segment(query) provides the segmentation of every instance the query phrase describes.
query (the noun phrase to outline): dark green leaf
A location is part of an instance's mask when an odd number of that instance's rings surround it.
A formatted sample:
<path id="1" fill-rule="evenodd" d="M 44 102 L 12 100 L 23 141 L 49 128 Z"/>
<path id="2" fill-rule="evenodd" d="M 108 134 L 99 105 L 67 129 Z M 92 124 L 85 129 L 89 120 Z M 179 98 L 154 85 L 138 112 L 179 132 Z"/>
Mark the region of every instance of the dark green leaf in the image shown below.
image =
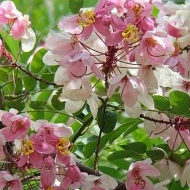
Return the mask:
<path id="1" fill-rule="evenodd" d="M 161 111 L 165 111 L 169 109 L 170 108 L 170 104 L 169 100 L 165 97 L 157 95 L 154 95 L 153 97 L 155 105 L 155 108 Z"/>
<path id="2" fill-rule="evenodd" d="M 180 114 L 184 114 L 188 112 L 189 112 L 190 104 L 190 98 L 188 94 L 181 91 L 173 91 L 171 92 L 170 92 L 169 96 L 169 100 L 172 107 L 175 112 L 175 113 Z"/>
<path id="3" fill-rule="evenodd" d="M 154 161 L 162 159 L 164 156 L 164 152 L 161 150 L 148 150 L 146 153 L 148 157 L 152 159 Z"/>
<path id="4" fill-rule="evenodd" d="M 116 126 L 117 118 L 117 113 L 112 111 L 106 110 L 104 108 L 100 108 L 102 109 L 99 109 L 98 114 L 98 125 L 101 130 L 105 133 L 109 133 L 114 130 L 115 126 Z"/>
<path id="5" fill-rule="evenodd" d="M 55 108 L 57 110 L 63 110 L 65 106 L 65 103 L 60 101 L 59 102 L 59 98 L 58 100 L 60 93 L 61 95 L 61 91 L 58 91 L 57 94 L 54 95 L 51 100 L 51 103 L 54 109 Z"/>
<path id="6" fill-rule="evenodd" d="M 136 142 L 132 143 L 128 143 L 127 145 L 121 145 L 122 148 L 126 150 L 129 150 L 134 151 L 140 154 L 142 154 L 146 152 L 147 148 L 145 143 L 141 142 Z"/>
<path id="7" fill-rule="evenodd" d="M 46 101 L 31 101 L 29 105 L 32 109 L 40 110 L 45 108 L 46 104 Z"/>
<path id="8" fill-rule="evenodd" d="M 118 151 L 111 153 L 108 157 L 109 160 L 115 160 L 125 158 L 135 158 L 142 159 L 142 156 L 139 154 L 133 151 L 127 150 L 121 150 L 119 151 Z"/>
<path id="9" fill-rule="evenodd" d="M 82 7 L 83 7 L 84 1 L 85 0 L 69 0 L 69 8 L 72 13 L 77 14 Z"/>
<path id="10" fill-rule="evenodd" d="M 26 90 L 30 92 L 30 91 L 34 90 L 37 84 L 37 81 L 33 78 L 29 76 L 27 78 L 26 76 L 23 80 L 24 86 Z"/>
<path id="11" fill-rule="evenodd" d="M 130 164 L 129 163 L 129 162 L 123 159 L 118 159 L 116 160 L 109 160 L 110 162 L 111 163 L 120 168 L 126 170 L 128 169 Z"/>
<path id="12" fill-rule="evenodd" d="M 137 123 L 141 123 L 142 121 L 140 119 L 136 119 L 129 118 L 125 119 L 125 123 L 120 126 L 115 130 L 112 132 L 110 137 L 109 142 L 111 143 L 115 140 L 120 136 L 121 136 L 121 134 L 125 132 L 125 134 L 129 134 L 130 132 L 130 127 L 133 127 L 134 125 L 137 126 Z M 132 128 L 131 130 L 133 131 Z"/>
<path id="13" fill-rule="evenodd" d="M 25 102 L 19 101 L 8 101 L 6 104 L 8 108 L 13 108 L 19 111 L 22 111 L 25 107 Z"/>

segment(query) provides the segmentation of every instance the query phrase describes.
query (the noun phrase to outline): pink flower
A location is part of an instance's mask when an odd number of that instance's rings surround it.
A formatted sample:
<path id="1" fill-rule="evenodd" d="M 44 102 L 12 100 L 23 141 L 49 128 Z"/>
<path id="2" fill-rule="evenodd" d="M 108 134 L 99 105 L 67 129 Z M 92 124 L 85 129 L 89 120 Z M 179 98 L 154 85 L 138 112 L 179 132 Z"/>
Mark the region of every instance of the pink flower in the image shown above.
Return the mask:
<path id="1" fill-rule="evenodd" d="M 32 166 L 38 168 L 42 168 L 43 164 L 44 166 L 43 154 L 37 152 L 37 150 L 36 152 L 34 148 L 33 141 L 31 140 L 22 140 L 22 144 L 20 150 L 18 150 L 22 153 L 21 154 L 18 159 L 17 164 L 18 167 L 25 167 L 27 165 Z"/>
<path id="2" fill-rule="evenodd" d="M 167 57 L 175 51 L 175 49 L 173 45 L 171 40 L 167 39 L 169 38 L 167 34 L 163 32 L 149 31 L 145 33 L 143 37 L 139 47 L 138 46 L 135 52 L 135 56 L 137 63 L 139 63 L 143 65 L 154 65 L 163 64 Z"/>
<path id="3" fill-rule="evenodd" d="M 45 189 L 43 190 L 54 189 L 53 187 L 55 180 L 56 169 L 55 165 L 49 168 L 45 167 L 41 170 L 41 177 L 40 175 L 41 179 L 41 181 L 42 187 Z"/>
<path id="4" fill-rule="evenodd" d="M 117 181 L 109 176 L 108 175 L 104 175 L 98 176 L 90 175 L 86 178 L 86 182 L 84 186 L 83 187 L 84 190 L 111 190 L 115 189 L 118 185 Z"/>
<path id="5" fill-rule="evenodd" d="M 89 55 L 90 54 L 85 51 L 80 51 L 82 52 L 78 52 L 71 54 L 70 54 L 64 57 L 63 58 L 60 62 L 60 65 L 65 68 L 67 69 L 67 74 L 70 80 L 71 79 L 80 78 L 84 76 L 86 74 L 93 73 L 100 79 L 104 79 L 104 77 L 102 73 L 97 67 L 95 64 L 95 62 L 94 58 Z"/>
<path id="6" fill-rule="evenodd" d="M 3 114 L 1 118 L 2 122 L 6 127 L 2 129 L 1 129 L 0 133 L 4 136 L 6 141 L 14 141 L 16 139 L 21 139 L 25 137 L 28 132 L 30 125 L 30 118 L 26 116 L 18 115 L 15 114 L 10 112 L 7 112 Z"/>
<path id="7" fill-rule="evenodd" d="M 128 53 L 128 49 L 129 43 L 135 43 L 139 40 L 140 36 L 139 34 L 139 30 L 135 24 L 135 15 L 132 13 L 131 15 L 127 15 L 125 20 L 123 20 L 117 16 L 116 15 L 112 15 L 111 20 L 111 24 L 114 30 L 110 35 L 106 36 L 105 42 L 107 46 L 115 46 L 123 42 L 123 45 L 126 52 Z"/>
<path id="8" fill-rule="evenodd" d="M 59 137 L 70 137 L 73 133 L 73 131 L 71 127 L 64 125 L 66 124 L 59 123 L 53 124 L 55 123 L 49 123 L 48 121 L 44 120 L 38 120 L 34 122 L 33 126 L 37 132 L 38 132 L 46 136 L 48 138 L 46 139 L 51 139 Z"/>
<path id="9" fill-rule="evenodd" d="M 9 172 L 5 171 L 0 171 L 0 190 L 2 190 L 6 187 L 8 187 L 8 190 L 23 190 L 23 189 L 20 179 L 16 176 L 12 176 Z"/>
<path id="10" fill-rule="evenodd" d="M 127 177 L 126 186 L 128 190 L 142 190 L 140 189 L 147 190 L 154 190 L 154 186 L 153 183 L 145 176 L 149 176 L 153 177 L 161 175 L 160 174 L 160 172 L 147 161 L 138 161 L 130 165 L 129 172 L 127 173 Z"/>
<path id="11" fill-rule="evenodd" d="M 16 9 L 15 4 L 11 1 L 3 1 L 0 6 L 0 23 L 1 25 L 4 24 L 12 23 L 14 20 L 16 18 L 22 14 Z"/>
<path id="12" fill-rule="evenodd" d="M 146 89 L 144 85 L 138 77 L 132 76 L 118 75 L 116 76 L 110 80 L 110 86 L 108 90 L 108 97 L 111 97 L 114 92 L 118 86 L 119 88 L 120 86 L 120 94 L 121 98 L 125 105 L 130 107 L 134 106 L 137 102 L 139 97 L 144 94 L 145 96 L 146 92 Z"/>
<path id="13" fill-rule="evenodd" d="M 82 31 L 81 38 L 85 40 L 89 38 L 94 31 L 96 31 L 101 34 L 101 35 L 106 36 L 111 32 L 109 31 L 110 25 L 110 14 L 111 10 L 116 6 L 115 2 L 110 1 L 100 0 L 98 4 L 96 5 L 94 9 L 84 9 L 79 12 L 79 15 L 76 15 L 68 18 L 64 18 L 60 21 L 59 26 L 60 29 L 64 31 L 72 32 L 73 33 L 73 29 L 80 26 L 82 27 Z M 75 30 L 74 30 L 75 33 L 77 31 Z"/>
<path id="14" fill-rule="evenodd" d="M 183 141 L 190 150 L 190 132 L 188 128 L 188 124 L 187 126 L 184 119 L 183 121 L 183 118 L 177 117 L 176 116 L 175 121 L 178 123 L 174 125 L 173 128 L 172 132 L 170 132 L 168 143 L 169 147 L 173 150 L 175 150 L 173 151 L 177 150 L 180 146 Z M 188 119 L 187 122 L 189 122 Z M 184 126 L 183 124 L 184 122 Z"/>

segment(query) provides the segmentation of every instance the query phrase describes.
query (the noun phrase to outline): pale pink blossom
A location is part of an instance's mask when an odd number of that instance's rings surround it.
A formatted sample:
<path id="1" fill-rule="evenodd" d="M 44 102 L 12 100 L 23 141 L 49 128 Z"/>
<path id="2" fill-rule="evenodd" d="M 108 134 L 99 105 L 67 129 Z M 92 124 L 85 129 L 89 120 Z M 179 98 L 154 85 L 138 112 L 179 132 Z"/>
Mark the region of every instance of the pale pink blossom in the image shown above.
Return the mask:
<path id="1" fill-rule="evenodd" d="M 104 174 L 100 176 L 89 175 L 86 179 L 86 184 L 81 188 L 84 190 L 114 190 L 118 185 L 117 181 L 109 176 Z"/>
<path id="2" fill-rule="evenodd" d="M 153 184 L 146 176 L 156 177 L 160 175 L 160 173 L 155 167 L 151 165 L 151 163 L 146 160 L 144 161 L 138 161 L 132 164 L 131 165 L 127 174 L 126 188 L 129 190 L 142 190 L 140 189 L 149 190 L 154 190 L 154 186 Z"/>
<path id="3" fill-rule="evenodd" d="M 11 175 L 8 171 L 0 171 L 0 190 L 4 190 L 5 187 L 8 187 L 8 190 L 23 190 L 23 188 L 20 180 L 18 176 Z"/>
<path id="4" fill-rule="evenodd" d="M 166 157 L 156 162 L 154 165 L 160 172 L 160 176 L 158 176 L 158 179 L 161 181 L 171 181 L 172 179 L 176 180 L 176 181 L 180 179 L 182 170 L 178 163 L 176 163 L 172 161 Z"/>
<path id="5" fill-rule="evenodd" d="M 180 181 L 181 181 L 181 186 L 184 187 L 186 183 L 187 184 L 189 188 L 190 186 L 190 180 L 189 176 L 190 168 L 190 163 L 189 165 L 190 161 L 190 160 L 187 160 L 183 169 L 183 170 Z"/>
<path id="6" fill-rule="evenodd" d="M 1 24 L 6 24 L 14 22 L 14 19 L 20 16 L 21 15 L 21 11 L 20 13 L 16 8 L 15 4 L 11 1 L 3 1 L 0 5 L 0 24 L 3 25 Z"/>
<path id="7" fill-rule="evenodd" d="M 169 38 L 167 34 L 168 33 L 152 31 L 147 31 L 142 38 L 139 48 L 138 46 L 135 53 L 135 56 L 137 63 L 144 65 L 156 65 L 163 64 L 167 57 L 175 51 L 175 49 L 172 42 Z"/>
<path id="8" fill-rule="evenodd" d="M 30 125 L 31 122 L 29 117 L 18 114 L 19 115 L 10 112 L 6 112 L 2 115 L 1 119 L 2 123 L 6 126 L 4 128 L 0 130 L 0 133 L 5 137 L 6 141 L 12 141 L 16 139 L 21 139 L 25 137 L 27 135 Z"/>
<path id="9" fill-rule="evenodd" d="M 61 66 L 67 69 L 67 72 L 68 78 L 72 80 L 76 78 L 80 78 L 87 74 L 92 73 L 96 75 L 99 79 L 104 79 L 104 77 L 102 73 L 95 64 L 95 59 L 91 56 L 86 51 L 82 51 L 80 52 L 72 53 L 64 57 L 63 58 L 60 62 L 60 66 Z"/>

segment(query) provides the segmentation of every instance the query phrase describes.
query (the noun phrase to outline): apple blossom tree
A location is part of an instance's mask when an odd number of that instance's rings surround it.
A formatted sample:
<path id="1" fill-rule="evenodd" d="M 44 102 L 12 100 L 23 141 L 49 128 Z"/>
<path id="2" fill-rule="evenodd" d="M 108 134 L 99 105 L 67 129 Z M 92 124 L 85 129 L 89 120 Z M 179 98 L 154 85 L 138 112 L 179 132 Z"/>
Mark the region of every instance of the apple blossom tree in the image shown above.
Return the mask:
<path id="1" fill-rule="evenodd" d="M 31 2 L 15 0 L 13 1 L 1 1 L 0 6 L 0 149 L 0 190 L 70 190 L 74 189 L 93 190 L 188 190 L 190 186 L 190 75 L 190 1 L 163 2 L 159 0 L 112 0 L 86 1 L 82 0 L 46 1 L 35 1 Z"/>

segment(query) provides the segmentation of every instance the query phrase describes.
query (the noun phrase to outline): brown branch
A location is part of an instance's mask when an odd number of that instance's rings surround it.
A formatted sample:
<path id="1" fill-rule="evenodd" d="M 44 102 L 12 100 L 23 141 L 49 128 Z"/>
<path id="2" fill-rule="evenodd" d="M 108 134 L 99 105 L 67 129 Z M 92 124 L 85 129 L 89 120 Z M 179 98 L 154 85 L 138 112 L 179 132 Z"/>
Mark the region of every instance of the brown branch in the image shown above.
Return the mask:
<path id="1" fill-rule="evenodd" d="M 24 72 L 24 73 L 33 78 L 36 80 L 48 85 L 52 85 L 58 87 L 63 87 L 63 85 L 57 85 L 56 83 L 44 80 L 40 78 L 39 78 L 28 71 L 26 70 L 20 65 L 16 63 L 13 63 L 13 66 Z"/>

